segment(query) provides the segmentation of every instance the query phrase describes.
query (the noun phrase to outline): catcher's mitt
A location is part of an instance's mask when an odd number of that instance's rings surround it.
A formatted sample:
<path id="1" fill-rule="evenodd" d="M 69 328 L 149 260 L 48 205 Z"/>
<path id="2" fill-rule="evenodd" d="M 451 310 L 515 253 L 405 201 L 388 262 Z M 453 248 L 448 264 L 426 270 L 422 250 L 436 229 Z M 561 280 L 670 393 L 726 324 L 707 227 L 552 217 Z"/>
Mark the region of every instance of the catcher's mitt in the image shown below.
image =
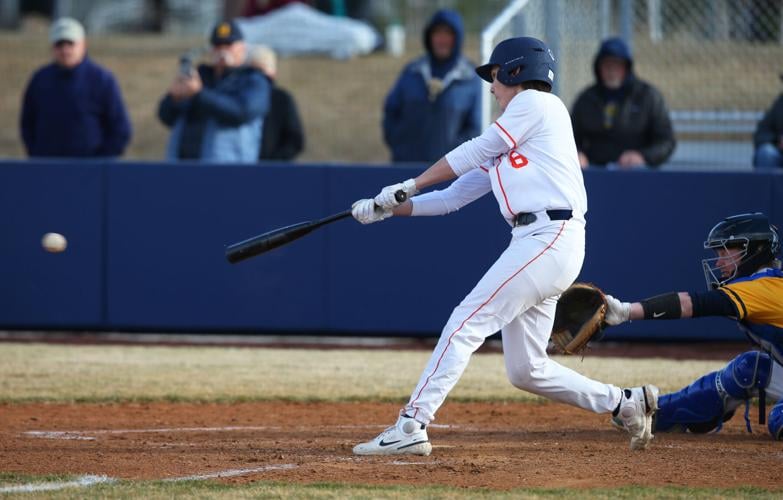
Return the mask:
<path id="1" fill-rule="evenodd" d="M 576 354 L 582 351 L 587 345 L 603 328 L 607 307 L 606 299 L 603 292 L 594 285 L 587 283 L 573 283 L 561 296 L 557 304 L 551 339 L 562 354 Z"/>

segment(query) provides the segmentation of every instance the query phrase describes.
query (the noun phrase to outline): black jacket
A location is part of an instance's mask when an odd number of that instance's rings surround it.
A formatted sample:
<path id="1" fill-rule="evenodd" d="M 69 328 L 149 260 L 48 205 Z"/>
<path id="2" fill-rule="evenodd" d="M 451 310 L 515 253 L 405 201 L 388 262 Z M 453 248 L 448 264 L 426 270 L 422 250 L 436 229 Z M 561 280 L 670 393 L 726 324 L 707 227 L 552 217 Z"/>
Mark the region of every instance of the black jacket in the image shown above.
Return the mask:
<path id="1" fill-rule="evenodd" d="M 754 142 L 756 148 L 764 143 L 772 143 L 777 147 L 780 135 L 783 135 L 783 93 L 776 100 L 758 124 L 754 136 Z"/>
<path id="2" fill-rule="evenodd" d="M 622 153 L 627 150 L 639 150 L 648 166 L 658 166 L 669 158 L 675 147 L 675 140 L 669 115 L 662 96 L 655 88 L 643 81 L 634 78 L 628 85 L 624 98 L 619 101 L 617 113 L 611 128 L 604 128 L 604 110 L 605 102 L 601 85 L 595 84 L 588 88 L 579 95 L 573 107 L 572 118 L 574 133 L 577 149 L 585 154 L 592 165 L 603 165 L 617 161 Z"/>
<path id="3" fill-rule="evenodd" d="M 305 138 L 303 129 L 295 102 L 288 92 L 274 85 L 272 87 L 269 112 L 265 118 L 263 125 L 262 140 L 262 145 L 259 156 L 260 160 L 291 160 L 303 150 Z"/>
<path id="4" fill-rule="evenodd" d="M 669 115 L 662 96 L 653 86 L 636 78 L 633 71 L 634 63 L 630 48 L 624 40 L 618 37 L 612 37 L 603 41 L 594 59 L 593 68 L 596 84 L 584 90 L 575 102 L 571 116 L 577 148 L 587 156 L 591 165 L 604 165 L 617 161 L 625 150 L 635 150 L 640 152 L 648 166 L 655 167 L 666 161 L 675 149 L 675 141 Z M 599 65 L 602 59 L 610 56 L 624 60 L 626 64 L 627 76 L 619 89 L 611 90 L 601 84 Z M 615 102 L 614 114 L 605 112 L 609 101 Z"/>

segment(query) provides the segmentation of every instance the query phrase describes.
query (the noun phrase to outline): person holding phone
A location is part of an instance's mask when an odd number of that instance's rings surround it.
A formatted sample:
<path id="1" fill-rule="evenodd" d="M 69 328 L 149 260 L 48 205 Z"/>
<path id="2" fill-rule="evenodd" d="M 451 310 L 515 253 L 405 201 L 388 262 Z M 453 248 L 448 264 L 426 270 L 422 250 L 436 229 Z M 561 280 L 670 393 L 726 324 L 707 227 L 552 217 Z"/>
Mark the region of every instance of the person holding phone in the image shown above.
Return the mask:
<path id="1" fill-rule="evenodd" d="M 270 84 L 260 71 L 246 66 L 247 50 L 241 30 L 234 21 L 218 23 L 213 30 L 210 39 L 212 64 L 201 64 L 194 71 L 187 57 L 180 61 L 180 70 L 159 105 L 158 114 L 160 120 L 172 130 L 167 151 L 167 159 L 187 159 L 221 163 L 256 163 L 259 153 L 263 120 L 269 110 Z"/>

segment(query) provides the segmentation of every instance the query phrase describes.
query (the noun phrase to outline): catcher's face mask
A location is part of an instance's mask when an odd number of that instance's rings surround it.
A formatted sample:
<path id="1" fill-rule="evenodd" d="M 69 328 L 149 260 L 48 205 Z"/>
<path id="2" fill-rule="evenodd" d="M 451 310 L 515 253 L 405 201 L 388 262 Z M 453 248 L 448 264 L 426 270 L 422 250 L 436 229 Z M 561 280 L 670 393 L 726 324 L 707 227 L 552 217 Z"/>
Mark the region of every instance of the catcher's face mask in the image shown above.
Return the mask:
<path id="1" fill-rule="evenodd" d="M 734 238 L 731 240 L 712 240 L 704 243 L 705 248 L 714 250 L 717 255 L 716 257 L 702 260 L 702 265 L 708 289 L 714 289 L 725 284 L 737 276 L 739 267 L 744 261 L 748 254 L 749 242 L 748 238 Z"/>

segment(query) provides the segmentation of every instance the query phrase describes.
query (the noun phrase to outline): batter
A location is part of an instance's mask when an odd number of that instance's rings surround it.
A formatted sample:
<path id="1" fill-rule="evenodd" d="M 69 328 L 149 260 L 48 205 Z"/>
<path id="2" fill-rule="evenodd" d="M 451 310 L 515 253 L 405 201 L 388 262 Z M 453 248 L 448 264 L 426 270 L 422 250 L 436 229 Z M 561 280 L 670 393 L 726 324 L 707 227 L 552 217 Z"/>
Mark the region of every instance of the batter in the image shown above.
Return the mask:
<path id="1" fill-rule="evenodd" d="M 416 178 L 386 187 L 374 198 L 354 202 L 353 215 L 361 224 L 373 223 L 395 215 L 427 216 L 448 214 L 492 191 L 502 214 L 512 228 L 510 244 L 462 302 L 453 311 L 442 332 L 441 337 L 408 403 L 401 411 L 397 422 L 372 440 L 355 446 L 353 452 L 359 455 L 410 454 L 429 455 L 432 447 L 425 430 L 465 369 L 472 353 L 490 336 L 501 329 L 506 370 L 511 384 L 523 390 L 599 413 L 612 412 L 631 434 L 631 449 L 644 449 L 652 438 L 651 417 L 657 406 L 658 389 L 650 385 L 624 390 L 609 384 L 594 381 L 548 358 L 546 351 L 558 297 L 577 278 L 584 260 L 586 195 L 568 111 L 560 99 L 550 92 L 554 76 L 554 59 L 546 44 L 534 38 L 522 37 L 502 41 L 493 51 L 488 63 L 475 69 L 479 76 L 489 82 L 502 114 L 482 135 L 458 146 Z M 458 177 L 447 189 L 411 197 L 423 188 Z M 397 190 L 405 191 L 410 198 L 401 204 L 394 197 Z"/>

